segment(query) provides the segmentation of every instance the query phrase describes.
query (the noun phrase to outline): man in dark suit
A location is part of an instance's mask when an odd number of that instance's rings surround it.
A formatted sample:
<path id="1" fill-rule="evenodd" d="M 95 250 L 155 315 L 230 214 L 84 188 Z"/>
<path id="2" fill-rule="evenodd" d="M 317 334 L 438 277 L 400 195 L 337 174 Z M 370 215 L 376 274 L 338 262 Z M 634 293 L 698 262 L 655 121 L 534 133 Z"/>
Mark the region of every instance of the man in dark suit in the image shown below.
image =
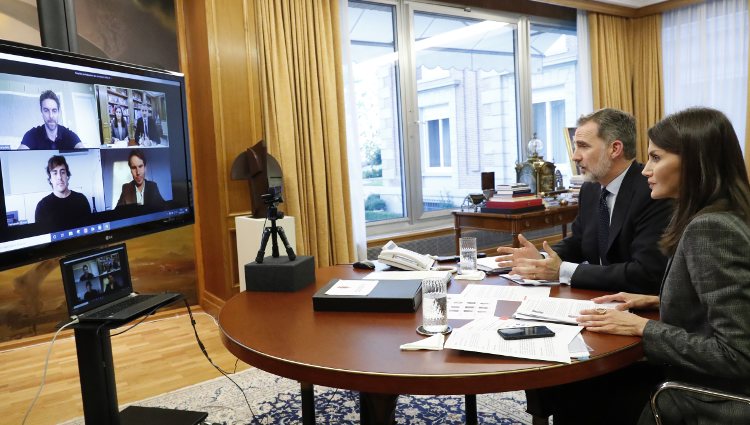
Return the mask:
<path id="1" fill-rule="evenodd" d="M 544 241 L 546 255 L 542 255 L 531 243 L 520 235 L 521 248 L 501 247 L 497 250 L 502 256 L 498 261 L 503 265 L 513 265 L 513 272 L 528 278 L 555 280 L 577 287 L 611 291 L 623 291 L 647 294 L 657 294 L 667 260 L 657 247 L 660 237 L 670 218 L 672 206 L 668 200 L 651 200 L 647 179 L 641 173 L 643 165 L 635 162 L 635 119 L 630 115 L 616 109 L 603 109 L 579 119 L 575 135 L 575 151 L 572 159 L 579 165 L 586 181 L 581 187 L 579 201 L 579 212 L 572 226 L 572 234 L 552 248 Z M 606 188 L 607 194 L 602 198 L 602 193 Z"/>
<path id="2" fill-rule="evenodd" d="M 146 158 L 144 152 L 140 149 L 133 149 L 129 155 L 128 162 L 133 180 L 130 182 L 123 184 L 121 194 L 116 207 L 124 205 L 134 204 L 141 205 L 152 208 L 159 208 L 163 206 L 165 202 L 159 191 L 158 186 L 155 182 L 146 180 L 145 176 L 146 172 Z"/>
<path id="3" fill-rule="evenodd" d="M 656 295 L 668 261 L 659 249 L 659 240 L 670 219 L 672 208 L 670 201 L 651 199 L 647 179 L 641 175 L 643 165 L 635 162 L 636 148 L 635 120 L 631 115 L 615 109 L 602 109 L 579 119 L 575 135 L 575 151 L 573 157 L 587 181 L 580 187 L 579 212 L 572 226 L 572 235 L 551 247 L 544 241 L 545 255 L 541 254 L 531 243 L 519 234 L 522 248 L 498 247 L 500 265 L 513 265 L 513 272 L 526 278 L 554 280 L 577 287 L 616 292 L 621 291 Z M 534 417 L 534 424 L 547 423 L 547 416 L 554 414 L 556 424 L 565 422 L 563 418 L 567 412 L 558 410 L 568 407 L 579 411 L 584 407 L 574 401 L 570 407 L 562 398 L 576 394 L 577 389 L 569 385 L 527 392 L 528 410 Z M 587 388 L 586 395 L 593 393 L 588 389 L 621 380 L 617 392 L 628 398 L 628 380 L 634 376 L 648 375 L 645 379 L 658 379 L 658 374 L 649 377 L 651 371 L 640 364 L 623 370 L 620 377 L 610 375 L 575 384 Z M 595 416 L 607 408 L 606 400 L 598 403 L 587 402 L 585 409 L 591 410 Z M 611 398 L 615 394 L 611 390 L 600 393 Z M 621 418 L 626 424 L 631 418 Z"/>
<path id="4" fill-rule="evenodd" d="M 135 134 L 135 138 L 136 142 L 142 145 L 149 146 L 152 144 L 160 144 L 160 131 L 153 117 L 151 117 L 148 110 L 145 106 L 141 111 L 141 117 L 137 119 Z"/>

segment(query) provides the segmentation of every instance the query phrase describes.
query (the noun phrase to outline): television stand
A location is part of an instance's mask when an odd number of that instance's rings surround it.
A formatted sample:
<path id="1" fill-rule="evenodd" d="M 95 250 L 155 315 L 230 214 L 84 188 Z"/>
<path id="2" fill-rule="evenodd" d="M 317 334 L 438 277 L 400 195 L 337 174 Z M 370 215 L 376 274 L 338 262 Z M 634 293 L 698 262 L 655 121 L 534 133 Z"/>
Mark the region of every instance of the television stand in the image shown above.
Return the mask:
<path id="1" fill-rule="evenodd" d="M 101 327 L 96 325 L 79 323 L 73 326 L 74 330 L 83 406 L 85 424 L 110 425 L 153 424 L 176 425 L 197 425 L 207 417 L 207 412 L 187 411 L 168 409 L 131 406 L 120 412 L 117 399 L 110 334 L 111 326 Z M 121 325 L 123 323 L 112 324 L 112 327 Z"/>

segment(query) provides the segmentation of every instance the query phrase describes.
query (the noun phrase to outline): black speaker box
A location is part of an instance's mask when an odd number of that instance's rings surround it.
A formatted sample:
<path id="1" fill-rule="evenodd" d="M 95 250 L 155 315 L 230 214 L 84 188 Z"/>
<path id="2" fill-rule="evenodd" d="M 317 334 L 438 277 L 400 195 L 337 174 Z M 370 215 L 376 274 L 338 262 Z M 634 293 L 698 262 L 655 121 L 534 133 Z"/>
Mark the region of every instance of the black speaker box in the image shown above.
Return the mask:
<path id="1" fill-rule="evenodd" d="M 315 282 L 315 274 L 314 257 L 310 256 L 298 256 L 291 262 L 287 256 L 273 257 L 265 257 L 262 264 L 254 262 L 245 265 L 245 276 L 246 290 L 251 291 L 259 291 L 290 292 L 299 290 Z"/>

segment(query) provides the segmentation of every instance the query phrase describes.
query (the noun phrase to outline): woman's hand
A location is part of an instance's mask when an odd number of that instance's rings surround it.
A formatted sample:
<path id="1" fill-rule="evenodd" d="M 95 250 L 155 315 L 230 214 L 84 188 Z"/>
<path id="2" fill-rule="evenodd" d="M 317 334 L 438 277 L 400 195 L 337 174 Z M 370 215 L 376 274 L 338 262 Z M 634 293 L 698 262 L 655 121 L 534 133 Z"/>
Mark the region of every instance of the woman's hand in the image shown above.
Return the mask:
<path id="1" fill-rule="evenodd" d="M 581 311 L 577 321 L 588 330 L 594 332 L 633 336 L 642 336 L 645 327 L 649 319 L 643 318 L 632 313 L 616 310 L 596 308 Z"/>
<path id="2" fill-rule="evenodd" d="M 619 302 L 623 303 L 616 306 L 616 310 L 643 309 L 658 309 L 659 305 L 659 296 L 637 294 L 633 294 L 624 292 L 620 292 L 615 294 L 598 297 L 591 299 L 596 303 L 604 303 Z"/>

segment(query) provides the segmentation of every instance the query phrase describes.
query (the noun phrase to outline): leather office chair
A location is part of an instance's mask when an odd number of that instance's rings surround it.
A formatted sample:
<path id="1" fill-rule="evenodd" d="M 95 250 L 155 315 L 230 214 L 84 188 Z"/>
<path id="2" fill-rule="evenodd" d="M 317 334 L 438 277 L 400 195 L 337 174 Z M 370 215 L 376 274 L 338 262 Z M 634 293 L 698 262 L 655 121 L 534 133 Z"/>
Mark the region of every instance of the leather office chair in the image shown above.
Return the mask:
<path id="1" fill-rule="evenodd" d="M 668 391 L 681 391 L 711 396 L 721 400 L 735 401 L 746 404 L 750 407 L 750 398 L 748 397 L 710 389 L 674 381 L 668 381 L 659 385 L 659 386 L 653 394 L 650 401 L 651 410 L 654 416 L 657 425 L 662 425 L 661 417 L 657 405 L 658 397 Z"/>

